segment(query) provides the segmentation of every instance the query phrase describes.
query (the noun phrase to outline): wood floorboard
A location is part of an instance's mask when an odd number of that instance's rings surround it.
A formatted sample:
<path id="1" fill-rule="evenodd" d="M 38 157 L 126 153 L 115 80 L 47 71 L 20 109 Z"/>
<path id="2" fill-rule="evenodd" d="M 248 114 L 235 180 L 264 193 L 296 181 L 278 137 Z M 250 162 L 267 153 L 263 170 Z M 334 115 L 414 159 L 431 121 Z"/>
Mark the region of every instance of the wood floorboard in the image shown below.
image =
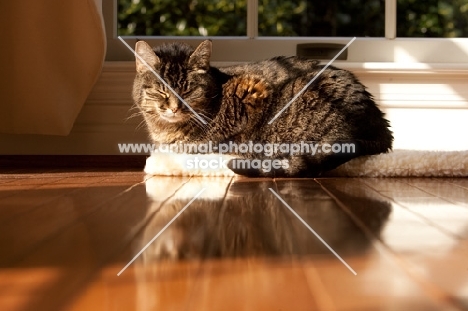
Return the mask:
<path id="1" fill-rule="evenodd" d="M 322 280 L 329 280 L 334 289 L 330 292 L 337 295 L 334 300 L 337 304 L 337 310 L 381 310 L 389 307 L 399 310 L 440 310 L 446 308 L 451 308 L 451 304 L 446 302 L 442 299 L 433 295 L 426 288 L 422 288 L 408 273 L 405 265 L 396 260 L 392 251 L 393 247 L 404 246 L 404 239 L 401 239 L 400 231 L 391 228 L 394 208 L 390 202 L 374 191 L 362 185 L 361 179 L 338 179 L 332 180 L 327 179 L 318 181 L 337 201 L 344 210 L 365 233 L 370 242 L 368 249 L 364 256 L 356 256 L 347 260 L 351 265 L 355 265 L 358 275 L 352 281 L 348 275 L 341 278 L 339 284 L 334 284 L 330 281 L 336 280 L 336 269 L 318 269 L 320 275 L 325 274 Z M 401 242 L 390 246 L 386 244 L 389 238 Z M 405 289 L 401 290 L 396 284 L 405 284 Z M 392 186 L 387 185 L 383 188 L 387 193 Z M 390 180 L 391 185 L 397 185 L 394 180 Z M 382 289 L 385 289 L 385 295 L 382 294 Z M 397 186 L 399 194 L 402 190 Z M 331 277 L 327 276 L 326 272 L 330 273 Z"/>
<path id="2" fill-rule="evenodd" d="M 86 188 L 93 189 L 93 184 L 98 187 L 98 183 L 107 179 L 105 177 L 91 178 L 83 177 L 79 179 L 71 178 L 60 178 L 49 180 L 44 183 L 40 183 L 35 187 L 31 187 L 34 183 L 19 181 L 9 187 L 2 187 L 2 190 L 11 194 L 0 199 L 0 203 L 3 207 L 0 211 L 1 221 L 10 221 L 11 218 L 33 209 L 40 209 L 45 205 L 53 205 L 55 201 L 63 197 L 72 196 L 77 192 L 82 191 L 86 191 Z M 87 182 L 83 183 L 84 179 Z"/>
<path id="3" fill-rule="evenodd" d="M 110 259 L 114 253 L 118 251 L 126 245 L 132 237 L 132 227 L 138 226 L 141 220 L 141 216 L 145 211 L 146 199 L 144 193 L 144 188 L 139 186 L 102 205 L 96 211 L 49 240 L 22 260 L 13 266 L 15 270 L 30 269 L 36 266 L 55 268 L 56 278 L 51 282 L 41 282 L 41 287 L 35 289 L 39 294 L 29 301 L 25 308 L 44 310 L 51 310 L 60 309 L 67 299 L 81 290 L 87 280 L 91 278 L 100 265 Z"/>
<path id="4" fill-rule="evenodd" d="M 264 180 L 256 182 L 234 182 L 230 187 L 218 218 L 219 224 L 215 230 L 219 233 L 211 242 L 210 256 L 204 260 L 187 309 L 196 310 L 317 310 L 317 304 L 311 292 L 299 261 L 291 260 L 291 256 L 299 256 L 308 251 L 299 237 L 305 232 L 295 225 L 296 219 L 286 212 L 281 204 L 267 189 L 275 186 L 273 181 Z M 323 253 L 324 249 L 320 246 L 316 252 Z"/>
<path id="5" fill-rule="evenodd" d="M 465 189 L 468 189 L 468 178 L 446 178 L 448 179 L 444 179 L 444 182 L 452 184 Z M 465 201 L 464 203 L 466 203 Z"/>
<path id="6" fill-rule="evenodd" d="M 451 203 L 462 206 L 468 209 L 468 188 L 461 187 L 457 185 L 454 181 L 450 182 L 441 182 L 436 179 L 423 179 L 409 179 L 407 182 L 413 186 L 426 191 L 431 194 Z"/>
<path id="7" fill-rule="evenodd" d="M 183 260 L 176 262 L 169 260 L 174 254 L 175 249 L 165 244 L 165 240 L 170 240 L 178 231 L 175 227 L 191 221 L 191 214 L 213 212 L 219 209 L 219 202 L 212 198 L 223 199 L 226 189 L 222 187 L 229 185 L 230 179 L 217 179 L 215 183 L 207 184 L 194 178 L 168 178 L 154 178 L 147 181 L 146 188 L 149 198 L 148 207 L 145 217 L 147 221 L 135 235 L 131 243 L 107 263 L 95 277 L 91 285 L 68 305 L 68 310 L 88 310 L 94 308 L 97 302 L 102 309 L 143 310 L 147 309 L 162 310 L 183 310 L 191 294 L 200 269 L 201 259 L 188 256 Z M 187 211 L 157 240 L 150 244 L 147 250 L 142 254 L 118 276 L 117 275 L 158 233 L 200 190 L 208 186 L 214 186 L 220 190 L 217 196 L 212 194 L 207 196 L 212 202 L 207 206 L 198 200 L 203 200 L 203 196 L 187 207 Z M 112 298 L 107 301 L 103 301 L 96 294 L 101 292 Z M 211 221 L 216 218 L 203 215 L 198 221 Z M 167 260 L 153 261 L 160 257 Z"/>
<path id="8" fill-rule="evenodd" d="M 396 178 L 391 179 L 359 178 L 284 179 L 145 177 L 141 171 L 75 168 L 71 170 L 12 170 L 0 176 L 0 310 L 259 310 L 468 310 L 468 179 Z M 281 200 L 298 215 L 293 214 Z"/>
<path id="9" fill-rule="evenodd" d="M 129 186 L 110 186 L 106 187 L 84 188 L 56 197 L 45 204 L 39 205 L 29 209 L 25 206 L 18 206 L 27 209 L 14 217 L 10 217 L 0 228 L 0 248 L 5 252 L 6 256 L 2 256 L 0 260 L 0 265 L 4 265 L 16 261 L 35 247 L 44 241 L 60 233 L 68 227 L 79 221 L 88 214 L 92 213 L 102 205 L 127 189 Z M 25 232 L 19 236 L 18 232 Z M 15 244 L 10 242 L 15 240 Z"/>
<path id="10" fill-rule="evenodd" d="M 468 230 L 467 211 L 459 206 L 451 204 L 435 196 L 423 197 L 418 200 L 415 196 L 400 197 L 400 191 L 393 193 L 386 193 L 385 197 L 391 201 L 393 209 L 392 221 L 388 223 L 386 230 L 382 236 L 384 242 L 391 250 L 396 255 L 403 259 L 409 273 L 425 286 L 427 290 L 440 300 L 452 304 L 461 309 L 468 309 L 468 266 L 467 262 L 468 252 L 467 234 Z M 407 194 L 413 191 L 420 193 L 421 189 L 408 184 Z M 427 187 L 423 191 L 431 194 L 431 187 Z M 367 185 L 372 187 L 372 183 L 364 179 Z M 403 179 L 398 182 L 403 184 L 409 182 Z M 435 203 L 437 207 L 431 206 L 429 202 Z"/>

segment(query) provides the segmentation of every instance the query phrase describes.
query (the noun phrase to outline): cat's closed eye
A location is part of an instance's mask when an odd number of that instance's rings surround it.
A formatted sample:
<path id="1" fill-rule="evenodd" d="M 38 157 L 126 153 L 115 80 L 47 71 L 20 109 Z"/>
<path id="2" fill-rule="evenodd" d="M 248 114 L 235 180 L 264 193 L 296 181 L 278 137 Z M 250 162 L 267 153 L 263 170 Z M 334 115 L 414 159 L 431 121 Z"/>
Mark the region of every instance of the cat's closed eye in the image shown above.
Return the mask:
<path id="1" fill-rule="evenodd" d="M 169 98 L 169 94 L 165 92 L 161 91 L 146 91 L 146 96 L 152 99 L 157 99 L 155 100 L 163 99 L 167 99 Z"/>

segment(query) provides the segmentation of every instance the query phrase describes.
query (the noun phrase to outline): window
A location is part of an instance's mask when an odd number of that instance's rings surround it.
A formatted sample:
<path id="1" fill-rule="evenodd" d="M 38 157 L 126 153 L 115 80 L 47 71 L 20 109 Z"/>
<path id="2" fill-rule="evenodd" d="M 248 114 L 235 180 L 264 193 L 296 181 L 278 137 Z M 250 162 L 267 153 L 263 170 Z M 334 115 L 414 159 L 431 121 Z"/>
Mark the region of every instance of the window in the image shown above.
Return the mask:
<path id="1" fill-rule="evenodd" d="M 350 0 L 330 1 L 315 1 L 261 0 L 259 3 L 259 12 L 258 16 L 259 22 L 259 36 L 293 36 L 306 37 L 315 36 L 352 37 L 356 36 L 361 37 L 384 37 L 384 30 L 385 0 L 374 0 L 354 1 Z"/>
<path id="2" fill-rule="evenodd" d="M 195 45 L 206 38 L 213 39 L 213 61 L 226 62 L 251 61 L 279 55 L 295 55 L 297 43 L 337 43 L 346 44 L 354 36 L 359 38 L 349 47 L 347 63 L 391 63 L 403 64 L 430 63 L 434 65 L 452 63 L 468 63 L 468 0 L 430 0 L 426 1 L 406 0 L 337 0 L 323 1 L 301 0 L 187 0 L 180 1 L 164 0 L 102 0 L 108 34 L 109 47 L 108 60 L 133 60 L 133 56 L 116 38 L 121 34 L 131 45 L 138 39 L 143 39 L 152 45 L 156 45 L 169 41 L 183 41 Z"/>
<path id="3" fill-rule="evenodd" d="M 246 1 L 226 0 L 217 1 L 217 0 L 188 0 L 183 1 L 165 0 L 159 0 L 155 1 L 147 0 L 118 0 L 117 13 L 118 23 L 117 21 L 118 34 L 123 36 L 127 35 L 148 36 L 246 36 L 246 22 L 247 18 Z"/>
<path id="4" fill-rule="evenodd" d="M 397 37 L 468 37 L 468 0 L 429 0 L 423 1 L 399 0 L 397 6 Z"/>

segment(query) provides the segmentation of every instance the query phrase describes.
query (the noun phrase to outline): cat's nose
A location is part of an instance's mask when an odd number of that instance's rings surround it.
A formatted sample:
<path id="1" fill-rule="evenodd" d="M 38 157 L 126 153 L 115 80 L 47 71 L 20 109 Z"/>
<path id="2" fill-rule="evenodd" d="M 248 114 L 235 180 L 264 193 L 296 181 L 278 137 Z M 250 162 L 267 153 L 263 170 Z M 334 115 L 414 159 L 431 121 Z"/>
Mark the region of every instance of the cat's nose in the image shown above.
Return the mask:
<path id="1" fill-rule="evenodd" d="M 177 107 L 173 107 L 175 108 L 170 108 L 173 113 L 175 113 L 180 109 Z"/>

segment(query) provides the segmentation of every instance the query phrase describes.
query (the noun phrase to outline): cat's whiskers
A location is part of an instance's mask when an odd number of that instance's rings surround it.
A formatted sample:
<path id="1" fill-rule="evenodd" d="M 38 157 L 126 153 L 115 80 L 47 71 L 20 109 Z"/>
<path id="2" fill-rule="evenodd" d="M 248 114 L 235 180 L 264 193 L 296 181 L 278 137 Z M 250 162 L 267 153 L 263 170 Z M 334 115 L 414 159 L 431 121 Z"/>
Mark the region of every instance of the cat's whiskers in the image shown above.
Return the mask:
<path id="1" fill-rule="evenodd" d="M 205 121 L 207 121 L 212 122 L 213 120 L 213 119 L 204 113 L 202 112 L 198 112 L 199 115 L 205 119 Z M 206 125 L 205 123 L 204 125 Z"/>
<path id="2" fill-rule="evenodd" d="M 128 122 L 131 119 L 140 117 L 140 121 L 139 122 L 135 128 L 135 131 L 137 131 L 141 129 L 146 127 L 145 113 L 142 111 L 137 107 L 132 107 L 131 109 L 130 107 L 130 111 L 133 109 L 138 109 L 138 110 L 134 112 L 127 117 L 125 118 L 124 122 Z"/>
<path id="3" fill-rule="evenodd" d="M 130 121 L 128 120 L 141 116 L 145 115 L 141 112 L 135 112 L 133 113 L 127 117 L 125 118 L 124 122 Z"/>
<path id="4" fill-rule="evenodd" d="M 205 124 L 202 123 L 198 118 L 191 115 L 189 119 L 190 123 L 190 124 L 194 125 L 201 130 L 205 130 Z"/>
<path id="5" fill-rule="evenodd" d="M 147 125 L 147 120 L 144 119 L 146 118 L 142 118 L 142 119 L 136 127 L 135 130 L 136 131 L 141 129 L 145 129 Z M 155 120 L 157 116 L 155 115 L 150 115 L 146 117 L 150 119 L 148 120 L 153 123 L 154 123 Z"/>
<path id="6" fill-rule="evenodd" d="M 146 127 L 146 123 L 145 120 L 143 120 L 136 126 L 135 131 L 137 131 Z"/>
<path id="7" fill-rule="evenodd" d="M 129 108 L 129 113 L 132 113 L 127 117 L 126 117 L 124 121 L 126 122 L 133 118 L 140 117 L 138 116 L 144 117 L 145 114 L 139 106 L 135 104 L 134 103 L 130 109 Z"/>
<path id="8" fill-rule="evenodd" d="M 136 129 L 145 128 L 149 122 L 150 125 L 156 123 L 161 120 L 159 114 L 155 113 L 154 114 L 142 113 L 142 115 L 146 116 L 146 119 L 143 119 L 139 124 Z"/>
<path id="9" fill-rule="evenodd" d="M 204 134 L 207 134 L 208 130 L 208 125 L 206 124 L 204 124 L 198 119 L 199 118 L 193 115 L 190 115 L 189 121 L 192 126 L 192 128 L 195 126 L 197 128 Z"/>
<path id="10" fill-rule="evenodd" d="M 144 109 L 143 109 L 136 104 L 133 104 L 132 107 L 131 106 L 128 112 L 131 114 L 129 116 L 125 118 L 124 122 L 128 122 L 131 119 L 141 117 L 144 121 L 145 115 L 148 115 L 148 111 L 144 111 Z M 141 120 L 140 123 L 142 122 Z"/>
<path id="11" fill-rule="evenodd" d="M 205 110 L 199 109 L 197 109 L 197 115 L 193 114 L 194 113 L 189 113 L 189 119 L 188 119 L 190 126 L 191 124 L 192 129 L 195 127 L 199 129 L 203 134 L 207 134 L 209 128 L 208 123 L 212 122 L 213 120 L 205 114 Z M 205 122 L 204 122 L 199 118 L 201 117 Z"/>

